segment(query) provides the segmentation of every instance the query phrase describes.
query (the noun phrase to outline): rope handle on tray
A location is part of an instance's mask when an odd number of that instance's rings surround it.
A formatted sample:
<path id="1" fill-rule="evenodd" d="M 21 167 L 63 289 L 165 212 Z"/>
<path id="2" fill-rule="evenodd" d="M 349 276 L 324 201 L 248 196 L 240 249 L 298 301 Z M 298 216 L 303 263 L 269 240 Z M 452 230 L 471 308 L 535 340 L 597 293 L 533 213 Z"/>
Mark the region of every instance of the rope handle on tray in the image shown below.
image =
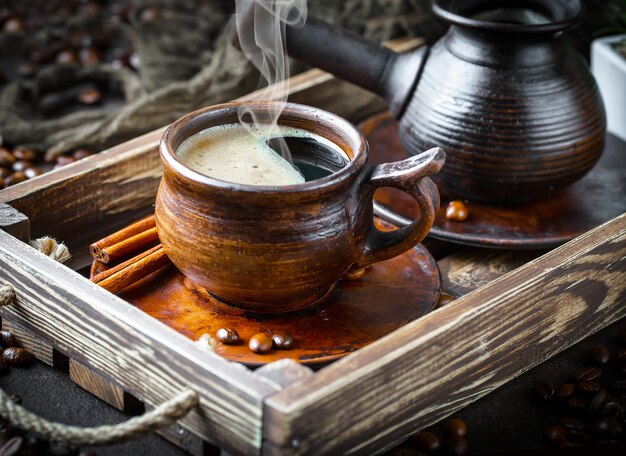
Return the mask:
<path id="1" fill-rule="evenodd" d="M 102 445 L 129 439 L 154 430 L 170 425 L 190 412 L 199 402 L 199 394 L 192 390 L 185 390 L 173 398 L 161 404 L 154 409 L 140 416 L 132 418 L 125 422 L 113 425 L 105 425 L 87 428 L 52 422 L 33 414 L 14 402 L 5 392 L 0 389 L 0 416 L 8 420 L 17 427 L 47 440 L 80 446 L 85 445 Z M 17 298 L 15 290 L 10 284 L 0 282 L 0 307 L 13 304 Z"/>

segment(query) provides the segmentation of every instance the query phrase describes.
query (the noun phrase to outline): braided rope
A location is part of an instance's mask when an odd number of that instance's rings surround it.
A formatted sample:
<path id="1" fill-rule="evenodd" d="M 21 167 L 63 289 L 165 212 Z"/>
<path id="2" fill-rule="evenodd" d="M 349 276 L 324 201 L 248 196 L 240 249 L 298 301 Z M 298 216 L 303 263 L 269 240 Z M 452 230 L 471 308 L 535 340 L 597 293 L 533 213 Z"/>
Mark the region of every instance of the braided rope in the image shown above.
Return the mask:
<path id="1" fill-rule="evenodd" d="M 113 425 L 105 425 L 87 428 L 52 422 L 33 414 L 14 402 L 6 393 L 0 390 L 0 415 L 11 422 L 15 426 L 46 440 L 79 446 L 86 445 L 102 445 L 129 439 L 159 428 L 167 426 L 186 415 L 194 407 L 199 403 L 199 395 L 191 390 L 185 390 L 177 396 L 163 403 L 154 409 L 140 416 L 132 418 L 125 422 Z"/>
<path id="2" fill-rule="evenodd" d="M 190 412 L 199 402 L 199 395 L 191 390 L 185 390 L 175 397 L 161 404 L 151 411 L 118 424 L 93 427 L 88 428 L 52 422 L 33 414 L 14 402 L 5 392 L 0 389 L 0 415 L 17 427 L 46 440 L 79 446 L 86 445 L 102 445 L 129 439 L 154 430 L 170 425 Z M 15 290 L 10 284 L 0 282 L 0 307 L 13 304 L 17 298 Z M 60 255 L 55 240 L 53 248 L 43 252 L 58 261 L 69 258 L 69 252 Z"/>

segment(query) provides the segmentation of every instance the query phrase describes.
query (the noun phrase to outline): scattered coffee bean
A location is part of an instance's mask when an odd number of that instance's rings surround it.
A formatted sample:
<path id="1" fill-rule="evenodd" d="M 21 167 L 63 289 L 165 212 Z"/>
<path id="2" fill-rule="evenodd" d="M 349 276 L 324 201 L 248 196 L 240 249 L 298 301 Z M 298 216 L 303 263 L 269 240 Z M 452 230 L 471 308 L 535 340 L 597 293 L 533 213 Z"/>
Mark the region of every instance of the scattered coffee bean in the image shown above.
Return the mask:
<path id="1" fill-rule="evenodd" d="M 0 166 L 0 177 L 3 178 L 4 178 L 11 174 L 11 172 L 10 168 L 4 166 Z"/>
<path id="2" fill-rule="evenodd" d="M 94 47 L 89 47 L 79 50 L 79 58 L 80 62 L 84 65 L 94 65 L 100 63 L 102 59 L 100 51 Z"/>
<path id="3" fill-rule="evenodd" d="M 461 456 L 466 454 L 468 449 L 468 444 L 466 439 L 462 438 L 454 438 L 449 440 L 445 441 L 443 446 L 446 454 L 453 456 Z"/>
<path id="4" fill-rule="evenodd" d="M 596 364 L 602 366 L 607 365 L 610 361 L 610 353 L 606 346 L 600 345 L 596 345 L 590 350 L 591 360 Z"/>
<path id="5" fill-rule="evenodd" d="M 87 105 L 92 105 L 98 103 L 101 99 L 102 96 L 100 91 L 92 88 L 88 88 L 83 90 L 79 92 L 77 96 L 77 100 L 81 103 Z"/>
<path id="6" fill-rule="evenodd" d="M 1 330 L 0 333 L 0 342 L 4 348 L 15 347 L 17 346 L 17 342 L 15 337 L 13 333 L 11 331 L 5 330 Z"/>
<path id="7" fill-rule="evenodd" d="M 455 297 L 451 295 L 444 292 L 442 292 L 435 306 L 435 309 L 438 309 L 450 303 L 456 299 Z"/>
<path id="8" fill-rule="evenodd" d="M 14 456 L 19 455 L 22 451 L 24 447 L 24 438 L 17 436 L 19 437 L 14 437 L 7 441 L 0 449 L 0 456 Z"/>
<path id="9" fill-rule="evenodd" d="M 566 417 L 561 420 L 561 423 L 565 428 L 570 429 L 574 429 L 581 430 L 585 428 L 585 424 L 581 421 L 574 418 L 568 417 Z"/>
<path id="10" fill-rule="evenodd" d="M 346 280 L 357 280 L 361 278 L 365 275 L 365 268 L 362 268 L 348 274 L 343 278 Z"/>
<path id="11" fill-rule="evenodd" d="M 13 154 L 7 149 L 3 147 L 0 147 L 0 166 L 10 168 L 15 161 L 17 160 Z"/>
<path id="12" fill-rule="evenodd" d="M 84 148 L 80 148 L 75 150 L 72 154 L 72 158 L 76 159 L 74 160 L 79 160 L 87 157 L 93 155 L 93 151 L 92 153 L 89 149 Z"/>
<path id="13" fill-rule="evenodd" d="M 419 450 L 423 451 L 429 454 L 436 452 L 440 449 L 441 444 L 439 438 L 434 434 L 430 432 L 426 431 L 422 431 L 415 434 L 411 437 L 411 441 L 414 446 Z"/>
<path id="14" fill-rule="evenodd" d="M 594 432 L 600 435 L 606 436 L 615 437 L 621 434 L 623 430 L 623 426 L 621 422 L 615 419 L 611 418 L 604 418 L 599 420 L 594 423 L 593 428 Z"/>
<path id="15" fill-rule="evenodd" d="M 216 332 L 216 336 L 219 341 L 226 345 L 232 345 L 240 343 L 241 339 L 238 333 L 235 329 L 229 328 L 221 328 Z"/>
<path id="16" fill-rule="evenodd" d="M 128 59 L 130 67 L 136 70 L 137 71 L 141 70 L 140 69 L 141 64 L 139 56 L 137 53 L 131 53 Z"/>
<path id="17" fill-rule="evenodd" d="M 466 436 L 468 431 L 466 423 L 460 419 L 454 418 L 447 422 L 445 430 L 447 435 L 452 438 L 462 438 Z"/>
<path id="18" fill-rule="evenodd" d="M 5 179 L 4 177 L 0 177 L 0 189 L 6 188 L 5 187 Z"/>
<path id="19" fill-rule="evenodd" d="M 536 399 L 544 401 L 546 400 L 550 400 L 553 396 L 555 392 L 555 389 L 552 383 L 546 380 L 542 380 L 535 383 L 533 387 L 533 394 Z"/>
<path id="20" fill-rule="evenodd" d="M 34 76 L 37 72 L 37 65 L 29 61 L 25 61 L 27 62 L 22 62 L 18 65 L 16 69 L 16 73 L 20 76 L 24 78 L 30 78 Z"/>
<path id="21" fill-rule="evenodd" d="M 556 397 L 561 400 L 565 400 L 566 399 L 573 394 L 576 390 L 576 386 L 573 384 L 564 384 L 559 387 L 559 388 L 556 393 Z"/>
<path id="22" fill-rule="evenodd" d="M 5 179 L 5 187 L 7 187 L 26 181 L 27 179 L 26 175 L 21 171 L 17 171 L 12 174 L 6 178 Z"/>
<path id="23" fill-rule="evenodd" d="M 545 432 L 546 437 L 553 442 L 558 443 L 564 442 L 566 440 L 567 430 L 562 426 L 558 425 L 554 425 L 547 428 Z"/>
<path id="24" fill-rule="evenodd" d="M 18 160 L 28 161 L 32 161 L 36 160 L 37 156 L 35 152 L 34 151 L 23 146 L 18 146 L 14 148 L 13 153 L 14 157 Z"/>
<path id="25" fill-rule="evenodd" d="M 605 403 L 602 411 L 603 415 L 610 418 L 614 418 L 619 419 L 624 416 L 624 409 L 623 405 L 619 402 L 615 400 L 612 400 Z"/>
<path id="26" fill-rule="evenodd" d="M 68 49 L 59 52 L 56 57 L 56 61 L 57 63 L 68 64 L 74 64 L 78 63 L 79 59 L 75 51 Z"/>
<path id="27" fill-rule="evenodd" d="M 272 339 L 274 347 L 278 349 L 291 349 L 294 344 L 294 340 L 292 336 L 287 333 L 283 331 L 272 331 Z"/>
<path id="28" fill-rule="evenodd" d="M 428 456 L 424 452 L 413 449 L 414 448 L 400 446 L 393 449 L 389 454 L 389 456 Z"/>
<path id="29" fill-rule="evenodd" d="M 26 27 L 24 22 L 22 18 L 17 17 L 13 17 L 6 20 L 3 26 L 3 31 L 13 33 L 22 33 L 26 31 Z"/>
<path id="30" fill-rule="evenodd" d="M 156 7 L 150 6 L 142 8 L 139 15 L 139 19 L 143 22 L 157 22 L 160 17 L 160 11 Z"/>
<path id="31" fill-rule="evenodd" d="M 1 354 L 2 358 L 8 363 L 13 366 L 24 366 L 30 364 L 31 360 L 31 355 L 25 349 L 16 347 L 10 347 L 4 349 Z"/>
<path id="32" fill-rule="evenodd" d="M 599 414 L 602 410 L 605 404 L 609 398 L 609 395 L 607 391 L 601 388 L 595 395 L 591 401 L 589 405 L 588 410 L 591 415 L 595 415 Z"/>
<path id="33" fill-rule="evenodd" d="M 450 220 L 459 221 L 466 221 L 469 215 L 469 212 L 465 204 L 461 201 L 450 201 L 446 209 L 446 219 Z"/>
<path id="34" fill-rule="evenodd" d="M 584 397 L 580 395 L 576 394 L 575 394 L 568 397 L 567 402 L 570 407 L 574 409 L 583 409 L 587 407 L 589 403 L 589 401 Z"/>
<path id="35" fill-rule="evenodd" d="M 258 333 L 251 337 L 249 344 L 249 349 L 255 353 L 263 353 L 267 352 L 271 349 L 273 344 L 272 339 L 270 335 L 266 333 Z"/>
<path id="36" fill-rule="evenodd" d="M 56 166 L 54 167 L 61 167 L 74 162 L 75 160 L 74 158 L 66 155 L 60 155 L 56 157 Z"/>
<path id="37" fill-rule="evenodd" d="M 33 163 L 29 161 L 25 160 L 17 160 L 19 161 L 14 162 L 12 166 L 12 170 L 15 171 L 24 171 L 24 170 L 33 166 Z"/>
<path id="38" fill-rule="evenodd" d="M 42 174 L 42 172 L 40 168 L 34 166 L 24 170 L 24 172 L 25 176 L 29 179 L 31 179 Z"/>
<path id="39" fill-rule="evenodd" d="M 584 393 L 592 394 L 598 392 L 601 388 L 601 384 L 596 381 L 583 381 L 585 382 L 580 382 L 577 386 L 579 391 L 583 392 Z"/>
<path id="40" fill-rule="evenodd" d="M 594 438 L 592 435 L 580 430 L 576 429 L 568 429 L 566 436 L 567 440 L 580 443 L 586 444 L 590 444 L 594 442 Z"/>
<path id="41" fill-rule="evenodd" d="M 601 368 L 595 367 L 583 367 L 575 372 L 574 376 L 577 382 L 581 382 L 597 380 L 601 376 L 602 372 Z"/>

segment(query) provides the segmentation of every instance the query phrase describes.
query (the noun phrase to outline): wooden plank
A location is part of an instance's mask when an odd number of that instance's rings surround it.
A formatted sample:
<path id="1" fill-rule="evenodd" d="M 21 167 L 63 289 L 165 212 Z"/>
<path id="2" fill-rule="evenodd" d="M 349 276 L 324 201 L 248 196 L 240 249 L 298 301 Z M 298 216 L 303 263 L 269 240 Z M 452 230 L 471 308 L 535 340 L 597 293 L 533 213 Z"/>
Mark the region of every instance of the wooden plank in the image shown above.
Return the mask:
<path id="1" fill-rule="evenodd" d="M 438 261 L 438 265 L 442 276 L 442 289 L 447 293 L 457 298 L 483 286 L 509 272 L 539 257 L 544 252 L 538 251 L 513 251 L 491 250 L 475 248 L 464 248 Z"/>
<path id="2" fill-rule="evenodd" d="M 28 217 L 7 204 L 3 203 L 0 203 L 0 229 L 10 234 L 23 242 L 29 242 L 30 238 L 30 225 Z"/>
<path id="3" fill-rule="evenodd" d="M 86 246 L 151 211 L 162 172 L 158 146 L 164 127 L 85 159 L 12 187 L 0 191 L 0 203 L 7 203 L 26 215 L 30 220 L 33 238 L 48 235 L 64 242 L 69 248 L 73 256 L 68 266 L 75 270 L 86 267 L 91 261 Z M 293 77 L 284 92 L 278 91 L 277 95 L 288 94 L 290 101 L 305 103 L 334 112 L 356 122 L 369 115 L 384 109 L 383 100 L 347 82 L 340 81 L 327 73 L 314 69 Z M 405 50 L 421 45 L 422 39 L 401 39 L 390 44 L 395 50 Z M 242 96 L 239 100 L 255 99 L 259 92 Z"/>
<path id="4" fill-rule="evenodd" d="M 193 456 L 220 456 L 221 453 L 219 448 L 210 444 L 194 434 L 184 427 L 178 424 L 159 430 L 154 432 L 155 433 Z"/>
<path id="5" fill-rule="evenodd" d="M 377 342 L 319 371 L 310 381 L 289 387 L 265 399 L 264 427 L 266 439 L 265 453 L 298 454 L 355 454 L 380 452 L 400 442 L 409 434 L 438 421 L 596 331 L 626 315 L 626 213 L 619 217 L 436 311 L 409 324 Z"/>
<path id="6" fill-rule="evenodd" d="M 262 376 L 274 382 L 281 388 L 306 380 L 314 376 L 313 370 L 291 359 L 283 359 L 265 365 L 256 370 L 254 374 Z"/>
<path id="7" fill-rule="evenodd" d="M 69 359 L 69 375 L 71 380 L 81 387 L 112 406 L 126 413 L 133 414 L 141 413 L 144 408 L 143 404 L 136 398 L 119 387 L 109 382 L 102 376 L 77 361 Z"/>
<path id="8" fill-rule="evenodd" d="M 11 331 L 14 334 L 19 345 L 27 350 L 33 356 L 39 360 L 50 366 L 57 367 L 61 366 L 67 363 L 67 358 L 56 350 L 49 342 L 43 339 L 22 325 L 16 323 L 4 318 L 2 321 L 2 329 Z"/>
<path id="9" fill-rule="evenodd" d="M 179 422 L 195 434 L 235 453 L 258 454 L 261 446 L 262 401 L 265 396 L 278 390 L 275 385 L 241 366 L 204 351 L 190 340 L 60 264 L 43 255 L 0 230 L 0 279 L 13 285 L 17 292 L 18 303 L 0 308 L 2 316 L 26 327 L 49 341 L 63 353 L 93 370 L 107 380 L 119 385 L 144 402 L 153 406 L 173 397 L 180 391 L 191 388 L 201 394 L 201 405 Z"/>

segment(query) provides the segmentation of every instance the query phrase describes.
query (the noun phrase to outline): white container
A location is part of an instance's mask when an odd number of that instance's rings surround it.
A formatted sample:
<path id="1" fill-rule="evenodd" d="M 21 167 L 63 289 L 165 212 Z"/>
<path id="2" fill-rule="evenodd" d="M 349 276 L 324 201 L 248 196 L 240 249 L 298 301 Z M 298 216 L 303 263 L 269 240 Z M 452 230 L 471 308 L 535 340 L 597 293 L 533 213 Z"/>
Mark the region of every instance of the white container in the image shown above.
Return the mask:
<path id="1" fill-rule="evenodd" d="M 593 40 L 591 54 L 591 63 L 592 71 L 597 82 L 604 102 L 607 118 L 607 127 L 608 131 L 626 141 L 626 59 L 613 48 L 612 44 L 626 39 L 626 35 L 619 35 Z"/>

